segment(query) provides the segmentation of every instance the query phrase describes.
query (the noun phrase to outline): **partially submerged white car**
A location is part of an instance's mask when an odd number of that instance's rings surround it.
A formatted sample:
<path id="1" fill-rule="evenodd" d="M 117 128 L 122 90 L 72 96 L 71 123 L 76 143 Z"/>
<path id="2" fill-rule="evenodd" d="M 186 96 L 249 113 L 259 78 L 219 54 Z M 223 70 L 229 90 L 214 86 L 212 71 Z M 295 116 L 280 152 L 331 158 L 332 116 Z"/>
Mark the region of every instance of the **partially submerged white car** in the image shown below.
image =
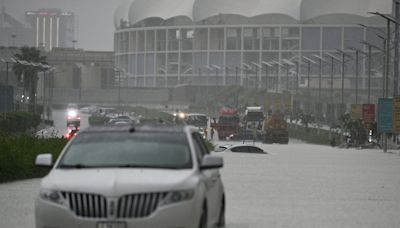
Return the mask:
<path id="1" fill-rule="evenodd" d="M 234 145 L 226 144 L 224 145 L 220 145 L 216 147 L 215 152 L 224 152 L 243 153 L 249 153 L 262 154 L 266 154 L 268 153 L 261 148 L 255 145 L 251 144 L 236 144 Z"/>
<path id="2" fill-rule="evenodd" d="M 223 227 L 225 223 L 225 193 L 219 170 L 223 165 L 222 158 L 210 154 L 202 138 L 195 128 L 189 127 L 170 128 L 166 127 L 143 127 L 133 128 L 129 127 L 117 128 L 88 129 L 79 133 L 76 137 L 69 142 L 54 165 L 50 154 L 39 155 L 36 159 L 36 164 L 40 166 L 53 166 L 51 171 L 42 181 L 39 195 L 35 203 L 36 228 L 87 228 L 155 228 L 159 227 L 172 228 L 190 228 Z"/>

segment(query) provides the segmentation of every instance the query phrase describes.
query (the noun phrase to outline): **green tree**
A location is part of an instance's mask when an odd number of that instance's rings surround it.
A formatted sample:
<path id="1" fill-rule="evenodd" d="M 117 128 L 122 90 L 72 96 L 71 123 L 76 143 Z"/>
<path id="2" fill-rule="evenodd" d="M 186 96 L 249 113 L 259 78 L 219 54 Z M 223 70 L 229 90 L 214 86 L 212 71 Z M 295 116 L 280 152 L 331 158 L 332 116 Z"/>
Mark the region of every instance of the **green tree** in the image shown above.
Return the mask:
<path id="1" fill-rule="evenodd" d="M 23 82 L 24 97 L 27 97 L 25 93 L 27 92 L 29 97 L 29 111 L 32 112 L 36 111 L 35 108 L 37 87 L 38 81 L 38 72 L 43 71 L 43 68 L 39 65 L 34 65 L 39 63 L 46 64 L 46 56 L 42 56 L 40 50 L 34 47 L 23 47 L 20 49 L 20 53 L 15 54 L 14 57 L 19 61 L 13 65 L 13 69 L 14 73 L 18 76 L 19 80 Z M 33 63 L 33 65 L 21 64 L 21 60 L 29 63 Z"/>

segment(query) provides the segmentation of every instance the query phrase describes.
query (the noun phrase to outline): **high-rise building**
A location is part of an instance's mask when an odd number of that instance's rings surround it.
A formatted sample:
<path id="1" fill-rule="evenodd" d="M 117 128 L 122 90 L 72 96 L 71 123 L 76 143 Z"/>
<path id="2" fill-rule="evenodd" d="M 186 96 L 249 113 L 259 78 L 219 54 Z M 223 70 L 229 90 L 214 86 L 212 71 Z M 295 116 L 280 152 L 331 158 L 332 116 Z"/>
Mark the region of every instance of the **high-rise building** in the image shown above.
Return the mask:
<path id="1" fill-rule="evenodd" d="M 52 48 L 66 48 L 74 46 L 75 38 L 75 17 L 74 13 L 68 12 L 64 12 L 59 9 L 40 9 L 37 11 L 29 11 L 25 13 L 26 20 L 32 27 L 35 33 L 35 47 L 42 47 L 46 50 L 52 50 Z"/>

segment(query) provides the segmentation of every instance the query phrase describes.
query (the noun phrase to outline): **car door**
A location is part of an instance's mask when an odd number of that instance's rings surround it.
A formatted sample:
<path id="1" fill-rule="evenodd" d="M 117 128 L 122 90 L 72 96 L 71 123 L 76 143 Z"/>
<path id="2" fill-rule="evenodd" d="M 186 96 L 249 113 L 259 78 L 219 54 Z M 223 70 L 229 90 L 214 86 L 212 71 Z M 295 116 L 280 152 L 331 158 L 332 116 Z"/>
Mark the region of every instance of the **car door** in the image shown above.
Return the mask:
<path id="1" fill-rule="evenodd" d="M 214 223 L 217 221 L 218 217 L 217 217 L 219 212 L 222 193 L 223 189 L 222 188 L 222 183 L 220 173 L 218 169 L 211 169 L 202 171 L 202 175 L 204 175 L 206 184 L 206 195 L 210 222 Z M 207 148 L 205 143 L 200 134 L 196 132 L 197 133 L 193 133 L 193 141 L 195 145 L 195 149 L 199 150 L 198 158 L 201 162 L 204 156 L 211 154 Z"/>

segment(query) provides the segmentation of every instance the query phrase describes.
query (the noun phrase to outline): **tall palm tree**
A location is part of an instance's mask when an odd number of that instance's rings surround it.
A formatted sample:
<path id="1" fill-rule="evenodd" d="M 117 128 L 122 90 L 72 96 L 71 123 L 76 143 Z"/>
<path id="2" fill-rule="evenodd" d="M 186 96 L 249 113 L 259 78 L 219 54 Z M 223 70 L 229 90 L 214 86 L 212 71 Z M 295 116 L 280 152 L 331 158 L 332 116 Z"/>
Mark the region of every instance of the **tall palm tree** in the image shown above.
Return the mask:
<path id="1" fill-rule="evenodd" d="M 36 96 L 38 80 L 38 72 L 45 70 L 39 65 L 34 65 L 39 63 L 46 64 L 46 56 L 42 56 L 40 50 L 34 47 L 23 47 L 20 49 L 20 53 L 15 54 L 14 57 L 19 61 L 13 65 L 13 70 L 20 80 L 22 79 L 23 84 L 22 84 L 24 92 L 28 92 L 29 98 L 29 112 L 35 112 Z M 30 65 L 28 64 L 21 64 L 21 60 L 23 62 L 34 63 Z M 26 95 L 23 97 L 27 97 Z"/>

